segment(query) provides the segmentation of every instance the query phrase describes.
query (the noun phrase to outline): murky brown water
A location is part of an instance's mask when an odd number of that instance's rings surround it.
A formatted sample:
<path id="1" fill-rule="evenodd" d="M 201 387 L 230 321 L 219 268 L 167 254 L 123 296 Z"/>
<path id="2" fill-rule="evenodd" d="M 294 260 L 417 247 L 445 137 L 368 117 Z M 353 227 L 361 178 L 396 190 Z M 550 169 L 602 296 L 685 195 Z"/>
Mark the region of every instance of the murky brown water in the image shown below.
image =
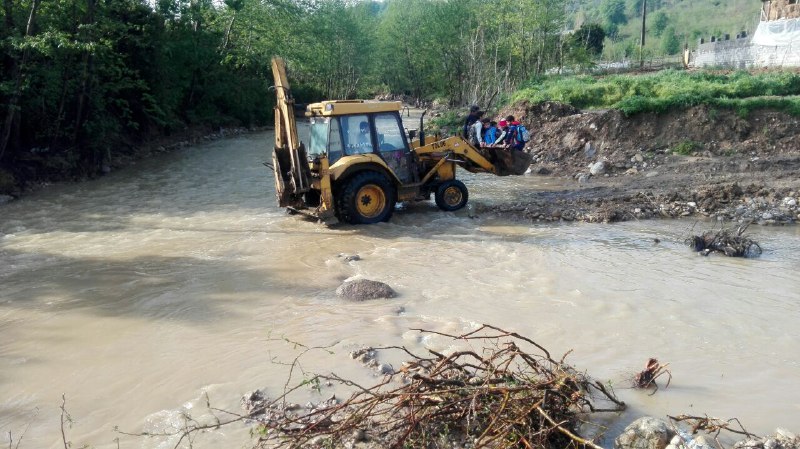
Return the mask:
<path id="1" fill-rule="evenodd" d="M 273 361 L 290 361 L 300 350 L 280 340 L 284 336 L 306 345 L 331 346 L 333 356 L 318 350 L 302 360 L 304 369 L 369 380 L 370 373 L 346 357 L 349 350 L 362 345 L 444 345 L 440 339 L 419 340 L 410 327 L 460 333 L 487 322 L 528 335 L 557 354 L 574 349 L 568 360 L 597 378 L 611 381 L 631 407 L 624 417 L 609 420 L 610 434 L 636 416 L 687 413 L 739 418 L 752 432 L 767 433 L 779 425 L 800 432 L 800 327 L 800 231 L 797 227 L 751 229 L 766 251 L 758 261 L 696 256 L 681 244 L 694 222 L 636 222 L 610 225 L 509 223 L 490 217 L 469 218 L 467 212 L 441 213 L 432 204 L 417 204 L 396 213 L 391 223 L 372 226 L 328 228 L 286 214 L 275 207 L 271 177 L 262 165 L 273 137 L 266 133 L 189 148 L 92 182 L 53 188 L 0 208 L 0 430 L 23 448 L 62 448 L 59 420 L 62 393 L 74 423 L 66 429 L 69 441 L 101 448 L 126 448 L 172 448 L 175 439 L 130 437 L 114 433 L 114 425 L 127 432 L 157 431 L 180 425 L 184 411 L 195 417 L 204 415 L 206 395 L 214 406 L 238 411 L 238 397 L 259 387 L 275 395 L 283 387 L 288 368 Z M 547 188 L 547 180 L 539 177 L 498 178 L 465 175 L 473 202 L 488 203 L 530 194 L 529 189 Z M 387 282 L 401 293 L 397 299 L 358 304 L 339 301 L 333 292 L 342 279 L 355 275 Z M 671 364 L 673 385 L 652 396 L 626 388 L 628 379 L 652 355 Z M 242 447 L 248 428 L 236 425 L 199 437 L 195 447 Z M 336 255 L 358 253 L 363 260 L 346 264 Z"/>

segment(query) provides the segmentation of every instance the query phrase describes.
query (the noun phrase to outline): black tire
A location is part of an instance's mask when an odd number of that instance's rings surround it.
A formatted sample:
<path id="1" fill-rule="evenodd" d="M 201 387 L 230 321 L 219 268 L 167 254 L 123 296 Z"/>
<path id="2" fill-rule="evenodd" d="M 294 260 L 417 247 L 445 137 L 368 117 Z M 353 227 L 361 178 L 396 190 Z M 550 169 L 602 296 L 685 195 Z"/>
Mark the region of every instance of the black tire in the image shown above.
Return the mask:
<path id="1" fill-rule="evenodd" d="M 461 181 L 454 179 L 443 182 L 437 187 L 435 195 L 435 201 L 438 207 L 445 211 L 455 211 L 464 207 L 468 201 L 468 191 L 466 187 Z"/>
<path id="2" fill-rule="evenodd" d="M 365 171 L 355 175 L 348 179 L 342 189 L 337 202 L 337 214 L 341 221 L 352 224 L 371 224 L 389 220 L 394 210 L 396 201 L 396 188 L 385 175 L 374 171 Z"/>

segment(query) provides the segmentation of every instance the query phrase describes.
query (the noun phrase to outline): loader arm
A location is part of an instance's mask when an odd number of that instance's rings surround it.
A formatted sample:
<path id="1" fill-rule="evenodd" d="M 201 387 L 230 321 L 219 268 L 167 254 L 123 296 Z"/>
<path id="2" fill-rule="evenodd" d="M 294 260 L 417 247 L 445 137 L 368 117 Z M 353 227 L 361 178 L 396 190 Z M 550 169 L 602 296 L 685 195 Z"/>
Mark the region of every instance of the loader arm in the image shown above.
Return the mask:
<path id="1" fill-rule="evenodd" d="M 453 136 L 414 148 L 414 150 L 421 159 L 437 160 L 444 159 L 460 166 L 469 172 L 478 173 L 490 173 L 498 176 L 523 175 L 530 165 L 533 156 L 525 152 L 502 148 L 476 148 L 461 136 Z M 415 140 L 412 145 L 419 143 Z"/>
<path id="2" fill-rule="evenodd" d="M 273 154 L 273 167 L 275 176 L 276 190 L 279 206 L 284 207 L 302 206 L 302 195 L 310 189 L 312 179 L 306 151 L 299 139 L 294 114 L 294 102 L 289 85 L 284 60 L 276 57 L 271 60 L 276 95 L 275 118 L 275 146 Z"/>

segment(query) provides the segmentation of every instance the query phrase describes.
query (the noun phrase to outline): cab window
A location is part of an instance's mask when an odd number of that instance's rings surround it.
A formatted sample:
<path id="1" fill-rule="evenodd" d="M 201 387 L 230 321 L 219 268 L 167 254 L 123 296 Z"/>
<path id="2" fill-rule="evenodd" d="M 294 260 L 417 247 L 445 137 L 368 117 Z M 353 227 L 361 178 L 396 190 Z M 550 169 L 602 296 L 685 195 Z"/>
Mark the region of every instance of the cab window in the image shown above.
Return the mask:
<path id="1" fill-rule="evenodd" d="M 375 128 L 379 139 L 379 149 L 381 152 L 405 149 L 406 145 L 403 136 L 403 129 L 397 114 L 389 113 L 381 113 L 374 116 Z"/>
<path id="2" fill-rule="evenodd" d="M 307 154 L 313 159 L 326 153 L 327 136 L 329 127 L 329 119 L 317 118 L 310 118 L 310 142 Z"/>
<path id="3" fill-rule="evenodd" d="M 340 117 L 340 122 L 345 145 L 344 149 L 347 155 L 373 153 L 374 149 L 372 136 L 372 132 L 367 115 L 354 115 L 350 116 L 344 116 Z"/>
<path id="4" fill-rule="evenodd" d="M 331 165 L 342 156 L 342 141 L 340 131 L 339 123 L 337 118 L 326 118 L 312 117 L 310 120 L 310 144 L 308 150 L 308 156 L 312 159 L 316 158 L 327 153 Z"/>
<path id="5" fill-rule="evenodd" d="M 331 118 L 330 121 L 330 128 L 328 146 L 328 156 L 330 164 L 332 164 L 341 157 L 343 153 L 341 136 L 339 122 L 338 118 Z"/>

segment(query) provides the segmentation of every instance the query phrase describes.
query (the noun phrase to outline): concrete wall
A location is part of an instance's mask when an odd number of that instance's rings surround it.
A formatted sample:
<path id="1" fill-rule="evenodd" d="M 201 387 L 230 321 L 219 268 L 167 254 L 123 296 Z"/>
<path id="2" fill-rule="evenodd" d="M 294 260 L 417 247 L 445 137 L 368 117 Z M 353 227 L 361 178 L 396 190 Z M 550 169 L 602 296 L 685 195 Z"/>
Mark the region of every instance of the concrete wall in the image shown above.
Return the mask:
<path id="1" fill-rule="evenodd" d="M 744 37 L 699 44 L 697 49 L 691 53 L 689 64 L 695 67 L 723 67 L 740 69 L 764 67 L 800 67 L 800 43 L 769 46 L 752 44 L 750 37 Z"/>
<path id="2" fill-rule="evenodd" d="M 697 67 L 703 67 L 710 66 L 717 67 L 744 68 L 755 66 L 756 57 L 753 53 L 749 37 L 743 38 L 704 43 L 699 45 L 690 58 L 690 65 Z"/>

